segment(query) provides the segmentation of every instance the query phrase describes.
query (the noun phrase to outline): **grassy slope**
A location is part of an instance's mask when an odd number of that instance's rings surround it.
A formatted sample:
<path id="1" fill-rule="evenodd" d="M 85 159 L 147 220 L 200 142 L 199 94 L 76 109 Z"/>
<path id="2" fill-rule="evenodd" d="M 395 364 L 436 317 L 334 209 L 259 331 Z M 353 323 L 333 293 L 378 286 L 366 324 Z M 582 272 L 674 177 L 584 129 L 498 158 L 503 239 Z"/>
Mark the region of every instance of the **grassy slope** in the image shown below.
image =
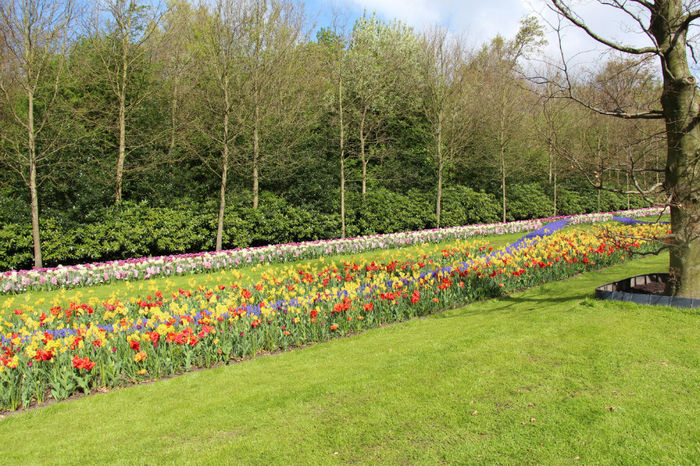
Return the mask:
<path id="1" fill-rule="evenodd" d="M 68 402 L 6 417 L 0 421 L 0 455 L 5 463 L 53 462 L 90 463 L 234 462 L 239 463 L 313 464 L 338 462 L 561 463 L 579 457 L 583 463 L 690 463 L 700 461 L 700 427 L 697 423 L 700 401 L 700 317 L 696 312 L 618 303 L 600 303 L 589 298 L 595 285 L 635 274 L 664 269 L 665 257 L 647 259 L 517 294 L 308 348 Z"/>

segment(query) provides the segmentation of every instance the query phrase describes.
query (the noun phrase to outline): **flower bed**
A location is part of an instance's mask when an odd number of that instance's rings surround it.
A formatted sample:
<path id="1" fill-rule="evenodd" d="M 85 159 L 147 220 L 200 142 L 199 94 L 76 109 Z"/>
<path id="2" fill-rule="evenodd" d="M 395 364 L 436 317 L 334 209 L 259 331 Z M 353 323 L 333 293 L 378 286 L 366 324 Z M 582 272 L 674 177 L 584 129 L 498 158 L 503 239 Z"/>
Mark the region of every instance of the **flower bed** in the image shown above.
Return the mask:
<path id="1" fill-rule="evenodd" d="M 570 224 L 583 223 L 592 223 L 611 220 L 615 214 L 637 217 L 661 214 L 662 208 L 648 208 L 635 210 L 549 218 L 502 223 L 474 225 L 352 238 L 266 246 L 222 251 L 143 258 L 50 268 L 3 272 L 0 276 L 0 293 L 19 293 L 31 290 L 46 290 L 95 285 L 127 280 L 135 280 L 206 272 L 240 267 L 253 264 L 279 263 L 339 254 L 352 254 L 372 250 L 400 247 L 413 244 L 436 243 L 453 239 L 462 239 L 478 235 L 504 234 L 534 230 L 553 220 L 568 219 Z"/>
<path id="2" fill-rule="evenodd" d="M 253 284 L 227 282 L 208 289 L 180 290 L 167 296 L 157 290 L 150 296 L 128 302 L 112 300 L 96 306 L 85 303 L 71 303 L 65 307 L 54 306 L 50 308 L 21 306 L 0 316 L 0 328 L 4 329 L 0 351 L 0 408 L 15 409 L 51 398 L 62 399 L 76 393 L 125 385 L 244 358 L 263 352 L 299 346 L 434 312 L 471 301 L 492 297 L 623 261 L 631 250 L 648 251 L 654 248 L 651 239 L 667 234 L 666 226 L 654 225 L 601 227 L 588 231 L 557 232 L 545 238 L 527 238 L 518 247 L 491 252 L 474 240 L 430 256 L 396 248 L 390 255 L 390 260 L 379 263 L 363 260 L 339 263 L 326 261 L 307 266 L 291 264 Z M 624 230 L 628 239 L 609 240 L 603 235 L 614 235 Z"/>

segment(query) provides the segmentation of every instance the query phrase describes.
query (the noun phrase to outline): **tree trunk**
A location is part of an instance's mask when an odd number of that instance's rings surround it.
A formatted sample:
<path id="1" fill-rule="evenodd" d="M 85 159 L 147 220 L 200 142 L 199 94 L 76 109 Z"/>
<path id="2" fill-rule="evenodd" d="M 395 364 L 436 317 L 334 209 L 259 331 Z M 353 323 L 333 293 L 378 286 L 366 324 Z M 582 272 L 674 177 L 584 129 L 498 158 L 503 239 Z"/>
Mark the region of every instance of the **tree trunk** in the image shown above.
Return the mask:
<path id="1" fill-rule="evenodd" d="M 597 208 L 598 212 L 601 212 L 602 205 L 601 200 L 602 192 L 604 184 L 604 177 L 603 173 L 604 167 L 604 158 L 603 160 L 600 144 L 600 138 L 598 138 L 597 147 L 598 168 L 599 178 L 598 182 L 599 184 L 597 199 Z"/>
<path id="2" fill-rule="evenodd" d="M 178 85 L 176 80 L 173 85 L 170 110 L 171 110 L 171 130 L 169 146 L 168 153 L 168 158 L 170 162 L 176 143 L 177 112 L 178 100 Z"/>
<path id="3" fill-rule="evenodd" d="M 116 175 L 116 188 L 115 203 L 118 204 L 122 201 L 122 196 L 123 174 L 125 159 L 125 103 L 123 98 L 119 98 L 119 140 L 118 157 Z"/>
<path id="4" fill-rule="evenodd" d="M 340 156 L 340 198 L 341 203 L 340 207 L 341 211 L 341 238 L 346 238 L 345 193 L 345 179 L 344 164 L 345 160 L 344 151 L 344 133 L 343 114 L 342 79 L 340 79 L 338 84 L 339 106 L 340 142 L 339 140 Z"/>
<path id="5" fill-rule="evenodd" d="M 554 171 L 553 178 L 553 202 L 554 210 L 553 215 L 557 217 L 558 211 L 558 205 L 557 207 L 558 199 L 557 200 L 558 192 L 557 175 Z"/>
<path id="6" fill-rule="evenodd" d="M 439 228 L 441 223 L 441 205 L 442 195 L 443 173 L 443 169 L 444 165 L 442 149 L 442 114 L 438 114 L 437 139 L 437 147 L 438 173 L 437 195 L 436 202 L 436 227 Z"/>
<path id="7" fill-rule="evenodd" d="M 697 163 L 697 156 L 700 145 L 700 128 L 697 124 L 700 113 L 696 80 L 690 71 L 687 60 L 685 29 L 683 23 L 686 12 L 682 0 L 657 0 L 655 4 L 656 12 L 652 16 L 650 29 L 661 49 L 668 47 L 672 40 L 677 39 L 677 43 L 661 56 L 663 76 L 663 91 L 661 100 L 666 126 L 668 148 L 664 184 L 671 206 L 671 227 L 669 271 L 670 277 L 666 293 L 682 297 L 700 298 L 700 240 L 699 236 L 700 206 L 697 182 L 700 177 L 700 168 Z"/>
<path id="8" fill-rule="evenodd" d="M 505 160 L 506 138 L 505 128 L 506 122 L 506 115 L 505 86 L 503 95 L 502 93 L 501 109 L 499 135 L 498 139 L 500 152 L 501 187 L 502 189 L 502 222 L 506 223 L 507 213 L 506 190 L 506 167 Z"/>
<path id="9" fill-rule="evenodd" d="M 259 154 L 260 156 L 259 147 L 259 105 L 256 97 L 254 113 L 253 151 L 253 164 L 252 168 L 253 194 L 253 208 L 257 210 L 259 202 Z"/>
<path id="10" fill-rule="evenodd" d="M 31 203 L 32 236 L 33 240 L 34 256 L 34 268 L 42 268 L 42 257 L 40 241 L 39 221 L 38 200 L 36 177 L 36 152 L 34 128 L 33 105 L 33 92 L 29 91 L 27 96 L 28 98 L 28 113 L 27 118 L 29 171 L 30 171 L 29 183 Z"/>
<path id="11" fill-rule="evenodd" d="M 216 250 L 218 251 L 222 249 L 223 235 L 223 227 L 226 198 L 226 189 L 228 165 L 228 159 L 229 155 L 228 150 L 228 143 L 224 143 L 222 158 L 222 174 L 221 178 L 219 206 L 216 242 Z"/>
<path id="12" fill-rule="evenodd" d="M 361 193 L 363 206 L 365 204 L 367 191 L 366 187 L 367 181 L 367 161 L 365 151 L 365 135 L 364 131 L 367 109 L 368 108 L 364 107 L 362 115 L 360 125 L 360 149 L 362 169 Z"/>
<path id="13" fill-rule="evenodd" d="M 501 176 L 502 198 L 502 220 L 505 224 L 507 215 L 506 198 L 506 181 L 505 158 L 505 148 L 502 143 L 500 146 L 500 160 Z"/>
<path id="14" fill-rule="evenodd" d="M 552 142 L 550 141 L 547 146 L 548 148 L 548 154 L 549 176 L 549 183 L 553 188 L 553 215 L 556 216 L 557 214 L 557 181 L 555 171 Z"/>
<path id="15" fill-rule="evenodd" d="M 222 249 L 223 236 L 223 224 L 226 200 L 226 193 L 227 175 L 229 160 L 229 111 L 230 107 L 229 103 L 228 86 L 228 82 L 226 79 L 224 93 L 225 108 L 223 124 L 223 136 L 222 159 L 222 172 L 220 190 L 220 197 L 216 241 L 216 249 L 217 251 Z"/>
<path id="16" fill-rule="evenodd" d="M 659 167 L 660 163 L 659 158 L 659 153 L 658 151 L 654 151 L 655 157 L 655 162 L 654 167 Z M 655 182 L 657 185 L 660 181 L 660 175 L 659 171 L 655 171 Z"/>
<path id="17" fill-rule="evenodd" d="M 122 196 L 123 174 L 125 158 L 125 114 L 126 88 L 128 67 L 127 56 L 127 50 L 128 38 L 122 38 L 122 71 L 120 79 L 118 101 L 119 99 L 119 141 L 118 156 L 116 176 L 116 188 L 115 203 L 118 204 L 122 201 Z"/>

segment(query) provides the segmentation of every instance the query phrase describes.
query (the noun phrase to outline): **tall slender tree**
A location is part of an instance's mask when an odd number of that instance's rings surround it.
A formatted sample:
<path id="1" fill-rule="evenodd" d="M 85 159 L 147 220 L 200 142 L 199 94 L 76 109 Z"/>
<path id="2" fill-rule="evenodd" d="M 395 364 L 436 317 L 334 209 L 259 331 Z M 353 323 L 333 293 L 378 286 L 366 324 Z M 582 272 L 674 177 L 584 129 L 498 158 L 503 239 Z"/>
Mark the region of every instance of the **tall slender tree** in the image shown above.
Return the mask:
<path id="1" fill-rule="evenodd" d="M 346 130 L 345 105 L 346 83 L 345 76 L 346 72 L 345 65 L 347 60 L 346 43 L 344 35 L 336 23 L 333 29 L 321 29 L 317 35 L 317 41 L 320 47 L 320 59 L 328 79 L 328 93 L 330 102 L 331 112 L 337 114 L 336 122 L 338 129 L 338 139 L 337 144 L 339 168 L 340 213 L 341 223 L 341 237 L 346 238 Z"/>
<path id="2" fill-rule="evenodd" d="M 247 125 L 251 133 L 252 147 L 250 161 L 253 201 L 253 209 L 259 205 L 260 173 L 265 162 L 278 158 L 298 140 L 300 117 L 304 100 L 297 91 L 304 81 L 300 71 L 303 60 L 300 43 L 305 37 L 303 11 L 299 5 L 289 0 L 249 0 L 242 4 L 243 32 L 241 39 L 241 71 L 246 74 L 246 88 L 242 93 L 248 114 L 246 118 L 240 118 L 239 123 Z M 264 132 L 276 129 L 275 151 L 269 146 L 264 150 Z M 283 127 L 296 120 L 297 131 L 282 131 Z"/>
<path id="3" fill-rule="evenodd" d="M 221 251 L 223 243 L 224 218 L 229 171 L 233 158 L 237 155 L 236 140 L 242 133 L 243 129 L 235 124 L 237 116 L 242 112 L 241 91 L 245 83 L 245 77 L 242 71 L 242 51 L 241 46 L 245 31 L 245 13 L 243 0 L 218 0 L 212 9 L 200 7 L 195 28 L 196 52 L 196 63 L 202 73 L 198 85 L 199 95 L 203 97 L 204 106 L 197 123 L 201 133 L 213 144 L 213 149 L 219 156 L 211 160 L 204 154 L 203 161 L 219 178 L 219 204 L 215 248 Z"/>
<path id="4" fill-rule="evenodd" d="M 347 79 L 347 88 L 348 108 L 357 142 L 361 169 L 361 196 L 364 204 L 367 194 L 368 168 L 373 150 L 381 140 L 388 122 L 395 117 L 400 98 L 404 96 L 404 85 L 406 78 L 417 65 L 421 50 L 419 38 L 412 28 L 398 21 L 386 24 L 374 15 L 365 15 L 356 20 L 348 46 L 347 57 L 348 72 Z"/>
<path id="5" fill-rule="evenodd" d="M 507 221 L 507 193 L 508 163 L 512 142 L 520 134 L 519 123 L 523 121 L 526 104 L 524 100 L 527 96 L 521 85 L 523 81 L 519 74 L 519 60 L 527 54 L 536 50 L 544 44 L 543 29 L 534 17 L 529 17 L 521 21 L 521 27 L 513 39 L 507 40 L 499 36 L 492 40 L 488 46 L 484 46 L 476 60 L 477 66 L 481 75 L 487 78 L 480 81 L 481 96 L 487 100 L 485 107 L 489 113 L 489 118 L 495 130 L 495 140 L 497 144 L 497 156 L 500 178 L 502 205 L 502 221 Z"/>
<path id="6" fill-rule="evenodd" d="M 119 204 L 123 197 L 123 187 L 126 157 L 129 151 L 127 147 L 127 125 L 130 113 L 143 99 L 144 93 L 137 94 L 129 87 L 134 82 L 130 79 L 136 65 L 147 57 L 148 49 L 146 44 L 157 29 L 161 12 L 148 2 L 136 0 L 101 0 L 95 4 L 96 9 L 89 33 L 93 51 L 98 55 L 99 65 L 93 72 L 107 80 L 110 89 L 117 101 L 117 121 L 118 141 L 115 177 L 115 203 Z"/>
<path id="7" fill-rule="evenodd" d="M 192 25 L 194 13 L 190 4 L 185 0 L 171 0 L 162 21 L 163 31 L 163 37 L 158 40 L 163 42 L 157 57 L 169 96 L 169 130 L 167 158 L 172 161 L 176 156 L 178 145 L 187 143 L 179 138 L 188 118 L 185 111 L 193 106 L 183 105 L 183 101 L 193 86 L 194 79 L 191 74 L 193 70 L 193 34 Z"/>
<path id="8" fill-rule="evenodd" d="M 4 162 L 18 173 L 30 191 L 34 266 L 38 268 L 42 267 L 42 255 L 39 224 L 38 168 L 49 160 L 60 148 L 62 130 L 66 122 L 56 120 L 54 111 L 64 69 L 65 47 L 74 13 L 72 1 L 40 0 L 10 1 L 0 2 L 0 17 L 3 51 L 8 54 L 0 81 L 0 97 L 6 110 L 11 116 L 11 126 L 0 129 L 0 156 Z"/>
<path id="9" fill-rule="evenodd" d="M 421 63 L 421 83 L 424 112 L 431 125 L 433 150 L 431 154 L 437 166 L 436 226 L 440 228 L 445 169 L 452 161 L 452 157 L 462 149 L 466 137 L 470 132 L 470 114 L 464 111 L 468 102 L 465 94 L 467 91 L 466 52 L 461 41 L 451 37 L 446 29 L 436 27 L 426 33 L 423 38 L 423 51 Z"/>

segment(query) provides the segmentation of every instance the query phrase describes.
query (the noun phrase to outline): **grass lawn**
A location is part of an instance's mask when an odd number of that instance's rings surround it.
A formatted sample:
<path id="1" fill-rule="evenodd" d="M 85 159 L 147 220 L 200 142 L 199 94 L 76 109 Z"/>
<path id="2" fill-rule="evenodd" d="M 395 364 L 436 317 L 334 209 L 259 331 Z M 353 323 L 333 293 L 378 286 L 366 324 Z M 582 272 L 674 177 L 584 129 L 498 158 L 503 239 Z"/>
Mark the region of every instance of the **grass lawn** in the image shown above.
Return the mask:
<path id="1" fill-rule="evenodd" d="M 306 464 L 358 462 L 375 463 L 572 463 L 696 463 L 700 461 L 700 312 L 592 300 L 593 286 L 632 275 L 666 269 L 666 256 L 648 258 L 505 297 L 306 348 L 67 402 L 4 417 L 0 422 L 0 455 L 3 463 L 225 463 Z"/>

